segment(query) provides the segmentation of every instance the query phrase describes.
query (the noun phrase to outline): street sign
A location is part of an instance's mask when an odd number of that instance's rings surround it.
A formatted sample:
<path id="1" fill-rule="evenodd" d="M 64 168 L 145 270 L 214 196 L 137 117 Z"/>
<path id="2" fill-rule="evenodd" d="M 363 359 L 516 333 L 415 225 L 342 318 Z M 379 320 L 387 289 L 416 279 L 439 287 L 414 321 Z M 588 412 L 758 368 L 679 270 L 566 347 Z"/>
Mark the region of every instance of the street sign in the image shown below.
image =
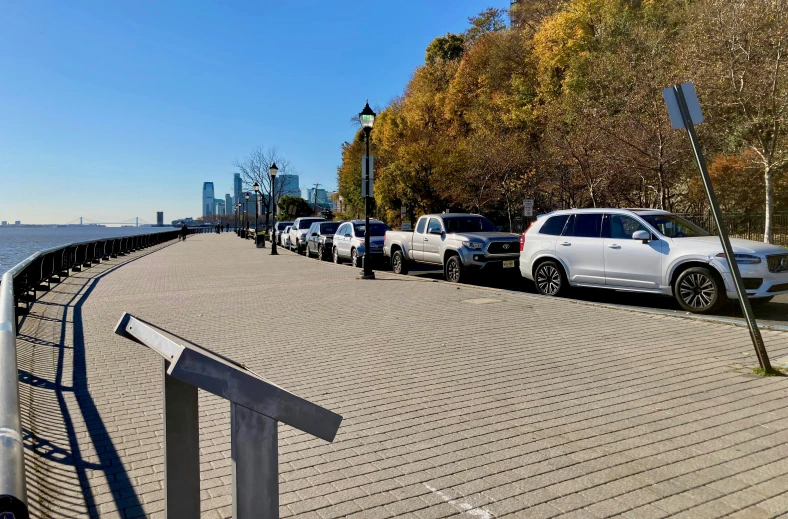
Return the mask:
<path id="1" fill-rule="evenodd" d="M 403 205 L 401 207 L 401 217 L 404 218 L 407 216 L 407 206 Z"/>
<path id="2" fill-rule="evenodd" d="M 366 156 L 362 156 L 362 179 L 365 179 L 367 176 L 367 165 Z M 374 156 L 370 156 L 369 159 L 370 169 L 371 171 L 369 176 L 371 180 L 374 179 Z"/>
<path id="3" fill-rule="evenodd" d="M 663 90 L 663 96 L 666 103 L 673 127 L 677 129 L 684 128 L 689 138 L 692 151 L 696 160 L 696 164 L 700 172 L 703 184 L 711 209 L 714 221 L 719 232 L 719 236 L 728 266 L 734 282 L 735 289 L 741 308 L 749 329 L 750 335 L 760 366 L 766 374 L 770 374 L 774 371 L 772 367 L 746 291 L 742 277 L 728 236 L 726 224 L 723 220 L 694 126 L 702 122 L 703 118 L 698 100 L 692 83 L 685 83 L 680 85 L 674 85 Z"/>
<path id="4" fill-rule="evenodd" d="M 533 216 L 534 200 L 535 199 L 525 199 L 524 202 L 524 216 L 531 217 Z"/>
<path id="5" fill-rule="evenodd" d="M 693 84 L 688 82 L 679 86 L 684 97 L 692 124 L 695 125 L 700 124 L 704 119 L 694 86 Z M 669 87 L 663 90 L 663 97 L 667 106 L 668 112 L 674 129 L 679 129 L 686 128 L 674 87 Z"/>
<path id="6" fill-rule="evenodd" d="M 367 182 L 366 180 L 362 178 L 361 186 L 362 196 L 364 197 L 368 197 L 366 196 L 372 197 L 374 192 L 374 182 L 372 178 L 370 178 L 368 182 L 369 186 L 369 193 L 367 193 Z"/>
<path id="7" fill-rule="evenodd" d="M 408 222 L 403 222 L 401 226 L 401 229 L 404 231 L 408 231 L 412 230 L 412 227 L 410 223 Z"/>

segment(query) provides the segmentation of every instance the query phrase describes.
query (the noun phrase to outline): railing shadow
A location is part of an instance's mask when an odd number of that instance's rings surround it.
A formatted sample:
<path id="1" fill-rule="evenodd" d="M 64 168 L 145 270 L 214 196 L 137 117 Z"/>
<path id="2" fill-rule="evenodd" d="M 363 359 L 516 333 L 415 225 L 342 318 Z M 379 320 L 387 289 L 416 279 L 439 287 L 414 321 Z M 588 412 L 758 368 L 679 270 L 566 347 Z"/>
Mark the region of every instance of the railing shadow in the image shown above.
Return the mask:
<path id="1" fill-rule="evenodd" d="M 88 471 L 103 471 L 118 512 L 128 509 L 142 510 L 142 504 L 89 389 L 82 307 L 102 278 L 115 270 L 172 244 L 170 243 L 122 262 L 76 285 L 73 297 L 65 304 L 41 302 L 52 308 L 60 306 L 62 310 L 59 342 L 50 341 L 20 334 L 20 339 L 32 350 L 41 346 L 58 349 L 53 380 L 37 375 L 33 366 L 30 371 L 19 369 L 19 382 L 35 391 L 53 391 L 58 407 L 39 405 L 40 393 L 36 394 L 35 403 L 24 413 L 30 425 L 25 431 L 25 448 L 32 453 L 32 471 L 28 471 L 28 476 L 45 472 L 45 480 L 35 482 L 40 485 L 38 503 L 30 503 L 32 512 L 39 508 L 40 517 L 74 517 L 85 514 L 91 517 L 99 517 L 98 503 L 91 487 Z M 84 432 L 76 429 L 66 397 L 70 392 L 77 404 L 93 448 L 90 453 L 98 457 L 98 464 L 86 460 L 80 448 L 80 432 L 85 445 Z M 57 424 L 64 428 L 68 449 L 59 446 L 56 438 L 48 439 L 39 434 L 37 425 Z M 74 467 L 83 502 L 76 501 L 73 487 L 73 474 L 69 471 L 59 471 L 55 466 Z M 72 351 L 72 380 L 70 388 L 64 381 L 68 364 L 67 351 Z M 68 345 L 68 324 L 73 324 L 73 345 Z M 53 503 L 57 510 L 49 509 Z"/>

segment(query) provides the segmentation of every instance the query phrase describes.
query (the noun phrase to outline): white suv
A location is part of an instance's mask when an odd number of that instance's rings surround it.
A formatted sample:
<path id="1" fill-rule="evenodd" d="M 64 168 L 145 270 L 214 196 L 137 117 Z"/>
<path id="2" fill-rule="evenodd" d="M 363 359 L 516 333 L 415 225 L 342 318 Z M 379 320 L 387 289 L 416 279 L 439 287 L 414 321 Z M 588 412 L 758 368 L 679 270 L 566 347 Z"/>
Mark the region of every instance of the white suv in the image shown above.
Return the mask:
<path id="1" fill-rule="evenodd" d="M 576 209 L 556 211 L 539 217 L 521 237 L 520 269 L 523 276 L 535 282 L 538 292 L 545 295 L 560 295 L 569 285 L 674 295 L 682 308 L 690 312 L 708 313 L 713 311 L 728 298 L 736 299 L 735 287 L 719 239 L 681 217 L 665 211 L 646 209 Z M 731 241 L 747 293 L 753 302 L 766 302 L 776 295 L 788 292 L 788 250 L 782 247 L 734 237 Z"/>

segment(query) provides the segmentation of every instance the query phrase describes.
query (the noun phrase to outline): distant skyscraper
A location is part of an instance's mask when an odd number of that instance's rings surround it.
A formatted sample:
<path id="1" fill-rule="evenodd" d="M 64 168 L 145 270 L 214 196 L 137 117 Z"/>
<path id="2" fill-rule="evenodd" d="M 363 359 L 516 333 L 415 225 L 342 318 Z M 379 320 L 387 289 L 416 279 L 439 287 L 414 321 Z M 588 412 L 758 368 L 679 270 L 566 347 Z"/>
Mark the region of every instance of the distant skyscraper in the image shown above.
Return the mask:
<path id="1" fill-rule="evenodd" d="M 234 211 L 234 205 L 233 198 L 230 194 L 226 194 L 225 197 L 225 208 L 226 214 L 232 214 Z"/>
<path id="2" fill-rule="evenodd" d="M 301 196 L 301 191 L 299 187 L 299 175 L 283 175 L 281 183 L 277 181 L 277 188 L 278 192 L 276 193 L 277 199 L 281 196 L 288 195 L 299 197 Z M 281 193 L 278 191 L 281 190 Z"/>
<path id="3" fill-rule="evenodd" d="M 240 173 L 235 173 L 233 181 L 234 195 L 234 203 L 238 203 L 241 202 L 242 192 L 242 182 Z M 232 205 L 234 204 L 229 204 Z"/>
<path id="4" fill-rule="evenodd" d="M 226 215 L 225 201 L 221 199 L 215 199 L 214 204 L 215 202 L 215 214 L 218 215 Z"/>
<path id="5" fill-rule="evenodd" d="M 163 226 L 164 222 L 164 217 L 163 212 L 157 212 L 157 225 L 159 226 Z"/>
<path id="6" fill-rule="evenodd" d="M 204 182 L 203 189 L 202 204 L 203 202 L 203 216 L 208 216 L 214 214 L 214 186 L 212 182 Z"/>

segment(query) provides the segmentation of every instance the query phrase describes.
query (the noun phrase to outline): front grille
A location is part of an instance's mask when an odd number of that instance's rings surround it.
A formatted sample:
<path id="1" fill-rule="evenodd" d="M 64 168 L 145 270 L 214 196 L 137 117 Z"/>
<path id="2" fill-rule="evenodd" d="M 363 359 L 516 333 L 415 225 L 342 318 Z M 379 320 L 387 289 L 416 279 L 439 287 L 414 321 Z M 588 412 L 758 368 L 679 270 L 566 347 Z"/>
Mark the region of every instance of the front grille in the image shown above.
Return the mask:
<path id="1" fill-rule="evenodd" d="M 753 290 L 757 289 L 761 286 L 763 282 L 763 278 L 743 278 L 744 287 L 748 290 Z"/>
<path id="2" fill-rule="evenodd" d="M 779 254 L 777 255 L 771 255 L 767 256 L 768 270 L 771 272 L 788 272 L 788 254 Z"/>
<path id="3" fill-rule="evenodd" d="M 519 253 L 519 241 L 513 241 L 511 242 L 493 242 L 488 246 L 487 251 L 488 254 L 508 254 Z"/>
<path id="4" fill-rule="evenodd" d="M 788 283 L 783 283 L 781 284 L 774 285 L 767 291 L 770 292 L 778 292 L 788 290 Z"/>

